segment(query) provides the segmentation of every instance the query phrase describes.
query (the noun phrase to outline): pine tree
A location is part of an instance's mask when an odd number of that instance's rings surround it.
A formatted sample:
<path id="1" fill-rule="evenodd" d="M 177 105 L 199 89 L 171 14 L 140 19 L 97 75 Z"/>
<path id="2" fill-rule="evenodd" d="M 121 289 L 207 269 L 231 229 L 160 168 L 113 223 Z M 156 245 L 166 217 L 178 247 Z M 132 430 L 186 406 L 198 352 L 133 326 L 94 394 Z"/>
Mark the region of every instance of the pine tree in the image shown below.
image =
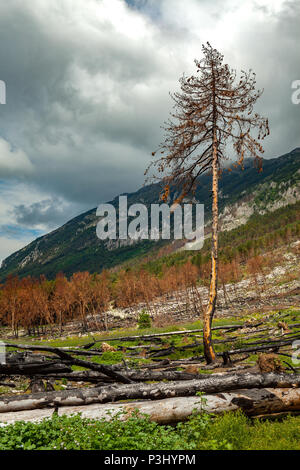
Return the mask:
<path id="1" fill-rule="evenodd" d="M 212 173 L 212 228 L 211 273 L 208 307 L 204 315 L 204 328 L 203 337 L 205 358 L 208 364 L 216 360 L 211 338 L 211 326 L 217 298 L 218 264 L 218 183 L 222 168 L 222 161 L 228 159 L 228 155 L 235 154 L 238 164 L 243 167 L 244 158 L 253 157 L 259 171 L 262 171 L 262 158 L 263 148 L 259 141 L 269 134 L 268 120 L 253 112 L 253 107 L 263 91 L 255 89 L 255 73 L 250 70 L 248 72 L 242 71 L 238 80 L 236 70 L 230 69 L 228 65 L 223 63 L 223 56 L 208 43 L 202 46 L 204 58 L 195 61 L 197 76 L 184 77 L 180 79 L 181 91 L 170 95 L 175 103 L 170 118 L 163 127 L 165 131 L 165 140 L 159 147 L 160 157 L 152 162 L 146 173 L 152 165 L 155 165 L 164 184 L 163 200 L 167 199 L 171 187 L 177 187 L 180 195 L 175 202 L 180 203 L 186 197 L 195 193 L 200 175 L 208 171 Z M 251 135 L 254 129 L 258 130 L 257 140 Z M 153 152 L 153 157 L 158 152 Z"/>

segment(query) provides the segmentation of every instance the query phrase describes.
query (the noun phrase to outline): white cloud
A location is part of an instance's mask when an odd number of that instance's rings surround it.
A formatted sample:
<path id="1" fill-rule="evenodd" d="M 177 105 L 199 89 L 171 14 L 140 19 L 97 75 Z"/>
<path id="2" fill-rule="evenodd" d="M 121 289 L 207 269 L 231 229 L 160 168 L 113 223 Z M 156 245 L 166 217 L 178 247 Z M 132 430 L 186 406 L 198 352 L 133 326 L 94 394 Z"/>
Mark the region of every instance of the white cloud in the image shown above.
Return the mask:
<path id="1" fill-rule="evenodd" d="M 33 166 L 25 152 L 21 149 L 17 149 L 13 150 L 8 142 L 1 138 L 0 139 L 0 177 L 3 178 L 10 177 L 17 178 L 33 172 Z"/>
<path id="2" fill-rule="evenodd" d="M 21 240 L 18 240 L 0 236 L 0 266 L 2 262 L 9 254 L 10 254 L 22 248 L 26 245 L 32 241 L 33 241 L 34 237 L 26 237 Z"/>

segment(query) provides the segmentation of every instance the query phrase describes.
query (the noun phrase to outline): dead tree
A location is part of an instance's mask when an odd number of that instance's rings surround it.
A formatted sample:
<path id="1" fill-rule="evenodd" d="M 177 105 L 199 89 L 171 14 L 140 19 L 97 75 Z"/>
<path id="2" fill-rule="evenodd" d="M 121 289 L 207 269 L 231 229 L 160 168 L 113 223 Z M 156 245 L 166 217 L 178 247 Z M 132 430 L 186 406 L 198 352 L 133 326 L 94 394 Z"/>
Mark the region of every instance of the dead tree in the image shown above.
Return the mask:
<path id="1" fill-rule="evenodd" d="M 175 103 L 171 117 L 163 127 L 166 133 L 164 142 L 159 146 L 160 158 L 151 163 L 156 166 L 164 183 L 164 192 L 161 198 L 166 201 L 173 186 L 179 191 L 180 195 L 174 202 L 179 203 L 186 197 L 195 193 L 199 176 L 209 170 L 212 175 L 212 228 L 211 273 L 209 297 L 209 302 L 204 315 L 204 328 L 203 337 L 205 356 L 207 363 L 214 362 L 216 356 L 213 348 L 211 336 L 211 326 L 217 298 L 218 264 L 218 184 L 221 171 L 221 161 L 228 158 L 226 150 L 230 144 L 231 151 L 236 154 L 237 162 L 243 167 L 244 158 L 249 156 L 254 158 L 259 170 L 261 166 L 263 149 L 260 143 L 251 136 L 252 129 L 258 129 L 258 140 L 269 134 L 268 120 L 253 112 L 253 106 L 263 91 L 255 91 L 255 75 L 252 71 L 246 72 L 242 71 L 238 81 L 236 72 L 223 63 L 223 56 L 208 43 L 202 46 L 204 56 L 200 61 L 195 60 L 198 75 L 187 78 L 184 76 L 180 79 L 181 91 L 170 95 Z"/>

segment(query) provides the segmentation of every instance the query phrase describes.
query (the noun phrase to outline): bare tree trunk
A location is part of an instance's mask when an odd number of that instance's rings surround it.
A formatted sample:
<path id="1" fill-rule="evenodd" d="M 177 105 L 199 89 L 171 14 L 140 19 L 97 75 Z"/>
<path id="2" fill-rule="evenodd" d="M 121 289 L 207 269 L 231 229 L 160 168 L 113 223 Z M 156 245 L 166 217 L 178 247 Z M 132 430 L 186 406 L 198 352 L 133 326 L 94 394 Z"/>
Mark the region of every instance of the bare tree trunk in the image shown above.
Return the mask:
<path id="1" fill-rule="evenodd" d="M 108 331 L 108 321 L 107 314 L 107 310 L 105 310 L 104 315 L 104 319 L 105 331 Z"/>
<path id="2" fill-rule="evenodd" d="M 59 328 L 60 334 L 61 336 L 63 332 L 62 325 L 62 312 L 60 309 L 59 316 Z"/>
<path id="3" fill-rule="evenodd" d="M 213 363 L 216 358 L 212 343 L 211 334 L 211 326 L 216 304 L 217 296 L 218 265 L 218 181 L 219 175 L 218 152 L 218 146 L 217 141 L 216 132 L 214 129 L 213 154 L 213 164 L 212 187 L 212 232 L 211 273 L 209 297 L 209 301 L 207 309 L 204 314 L 203 335 L 204 354 L 207 364 Z"/>
<path id="4" fill-rule="evenodd" d="M 15 337 L 14 319 L 14 309 L 12 312 L 11 325 L 12 333 Z"/>

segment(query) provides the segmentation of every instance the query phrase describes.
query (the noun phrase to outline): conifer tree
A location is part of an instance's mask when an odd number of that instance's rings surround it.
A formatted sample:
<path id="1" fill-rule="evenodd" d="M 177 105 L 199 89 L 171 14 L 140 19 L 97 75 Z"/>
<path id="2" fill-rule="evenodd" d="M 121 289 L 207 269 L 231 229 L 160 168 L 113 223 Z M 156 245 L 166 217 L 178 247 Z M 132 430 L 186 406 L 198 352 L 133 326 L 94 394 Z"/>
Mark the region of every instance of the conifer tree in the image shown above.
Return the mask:
<path id="1" fill-rule="evenodd" d="M 268 120 L 253 111 L 254 105 L 263 92 L 255 88 L 256 80 L 255 74 L 251 69 L 247 72 L 242 70 L 238 79 L 236 71 L 223 62 L 223 56 L 208 43 L 202 46 L 203 58 L 195 61 L 198 75 L 180 78 L 181 91 L 170 95 L 174 102 L 172 115 L 163 127 L 165 131 L 165 140 L 159 146 L 160 157 L 152 162 L 159 172 L 159 178 L 165 183 L 162 199 L 166 200 L 172 187 L 179 189 L 179 196 L 175 202 L 180 203 L 186 197 L 195 193 L 200 175 L 209 171 L 212 176 L 212 235 L 211 258 L 211 274 L 208 306 L 204 315 L 204 330 L 203 334 L 204 352 L 207 363 L 215 362 L 215 355 L 211 338 L 211 326 L 217 299 L 218 267 L 218 184 L 222 169 L 222 161 L 234 155 L 241 168 L 246 157 L 252 157 L 260 172 L 262 168 L 262 158 L 263 148 L 259 141 L 269 134 Z M 255 139 L 252 134 L 255 129 L 258 135 Z M 158 152 L 153 152 L 153 157 Z"/>

